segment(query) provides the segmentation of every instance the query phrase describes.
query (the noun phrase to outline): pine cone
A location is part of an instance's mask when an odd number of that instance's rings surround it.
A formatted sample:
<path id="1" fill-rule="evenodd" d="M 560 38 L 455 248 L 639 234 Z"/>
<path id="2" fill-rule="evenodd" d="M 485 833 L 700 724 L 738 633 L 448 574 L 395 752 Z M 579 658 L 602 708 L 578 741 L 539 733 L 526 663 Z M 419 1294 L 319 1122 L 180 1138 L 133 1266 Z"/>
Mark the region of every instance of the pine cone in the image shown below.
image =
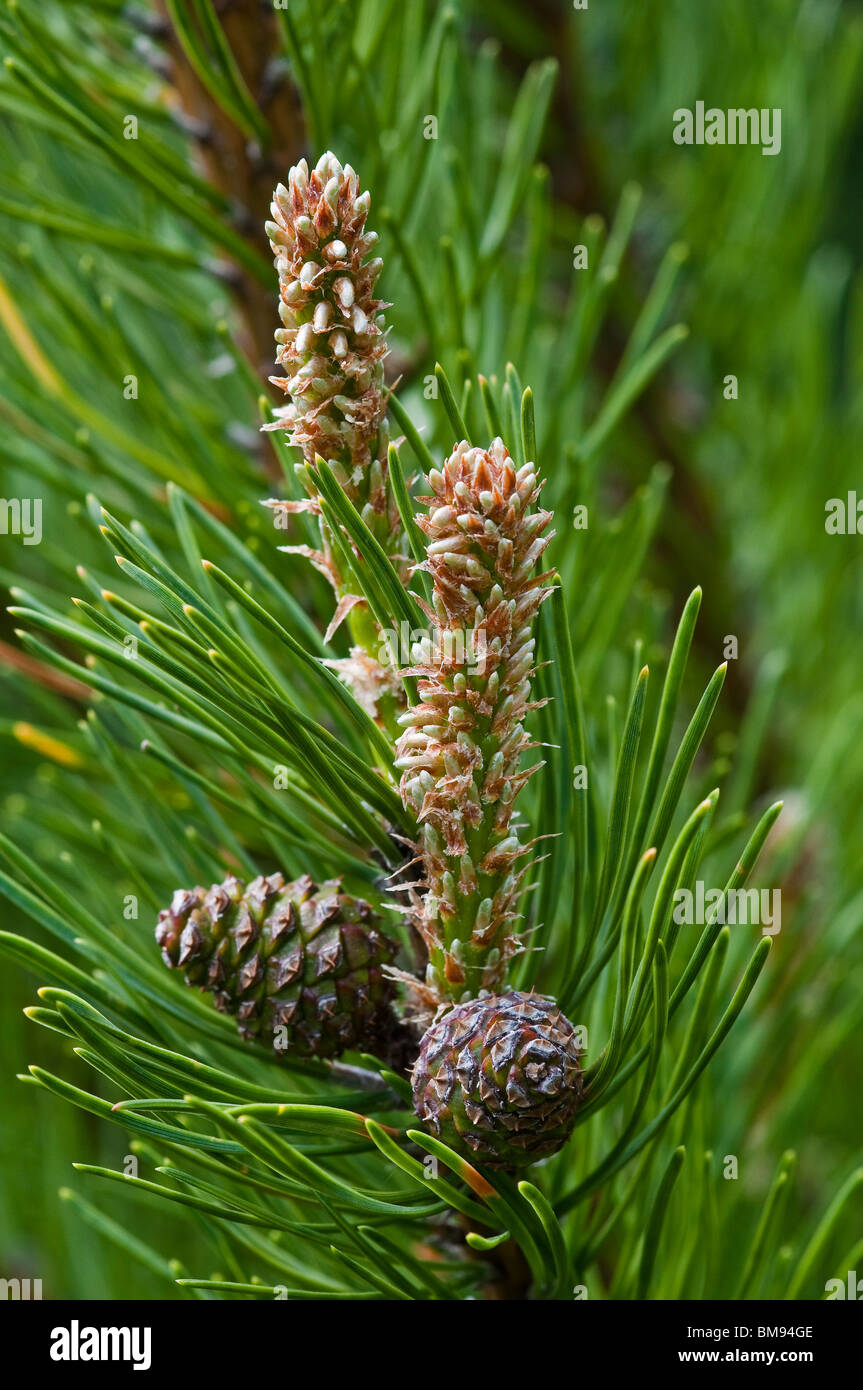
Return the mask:
<path id="1" fill-rule="evenodd" d="M 431 1132 L 457 1151 L 468 1152 L 487 1167 L 509 1169 L 524 1167 L 559 1150 L 571 1132 L 582 1091 L 580 1056 L 573 1027 L 552 999 L 537 995 L 512 991 L 459 1003 L 438 1019 L 423 1036 L 413 1074 L 414 1110 Z"/>
<path id="2" fill-rule="evenodd" d="M 186 982 L 213 994 L 217 1009 L 236 1016 L 240 1033 L 247 1039 L 271 1040 L 276 1051 L 330 1059 L 351 1048 L 372 1051 L 388 1041 L 400 1027 L 392 1008 L 394 988 L 382 969 L 395 958 L 396 944 L 382 932 L 369 904 L 340 893 L 338 880 L 317 886 L 309 876 L 287 883 L 280 873 L 258 877 L 245 886 L 233 876 L 205 891 L 202 887 L 176 891 L 170 907 L 160 913 L 155 936 L 167 966 L 184 969 Z"/>

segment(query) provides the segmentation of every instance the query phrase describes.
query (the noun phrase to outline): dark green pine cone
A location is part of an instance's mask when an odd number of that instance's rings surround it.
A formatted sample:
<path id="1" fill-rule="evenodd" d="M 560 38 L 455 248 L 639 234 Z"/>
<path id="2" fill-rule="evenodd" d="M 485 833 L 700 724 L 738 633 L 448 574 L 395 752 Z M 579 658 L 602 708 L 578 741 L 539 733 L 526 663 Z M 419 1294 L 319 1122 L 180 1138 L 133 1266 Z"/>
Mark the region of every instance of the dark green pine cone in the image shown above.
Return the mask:
<path id="1" fill-rule="evenodd" d="M 389 1041 L 401 1026 L 392 1009 L 394 987 L 382 969 L 395 958 L 397 947 L 379 928 L 378 919 L 368 904 L 340 892 L 340 882 L 331 880 L 318 887 L 308 875 L 288 883 L 279 872 L 256 878 L 245 886 L 233 876 L 208 889 L 177 890 L 170 907 L 160 913 L 155 935 L 167 965 L 184 970 L 186 982 L 212 993 L 217 1008 L 236 1017 L 241 1034 L 302 1057 L 332 1058 L 351 1048 L 374 1052 Z"/>
<path id="2" fill-rule="evenodd" d="M 557 1152 L 571 1133 L 582 1092 L 580 1053 L 574 1029 L 552 998 L 509 991 L 459 1003 L 438 1019 L 424 1034 L 412 1076 L 415 1111 L 432 1133 L 452 1148 L 493 1168 L 518 1169 Z"/>

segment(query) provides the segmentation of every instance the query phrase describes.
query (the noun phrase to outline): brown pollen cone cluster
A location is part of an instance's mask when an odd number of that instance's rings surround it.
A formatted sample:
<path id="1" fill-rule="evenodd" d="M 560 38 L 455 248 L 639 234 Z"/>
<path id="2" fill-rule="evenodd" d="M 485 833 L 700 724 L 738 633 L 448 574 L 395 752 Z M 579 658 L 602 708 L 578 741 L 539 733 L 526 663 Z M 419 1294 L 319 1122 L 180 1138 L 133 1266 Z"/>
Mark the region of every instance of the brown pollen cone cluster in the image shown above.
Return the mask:
<path id="1" fill-rule="evenodd" d="M 398 521 L 386 488 L 386 452 L 383 360 L 386 355 L 385 329 L 378 317 L 387 306 L 373 294 L 382 265 L 380 257 L 368 258 L 378 234 L 364 229 L 370 204 L 368 192 L 361 193 L 357 173 L 327 152 L 310 172 L 304 159 L 289 172 L 288 185 L 277 185 L 267 229 L 279 276 L 281 329 L 276 331 L 277 356 L 287 375 L 271 378 L 290 398 L 271 428 L 287 430 L 291 443 L 301 448 L 308 464 L 318 455 L 333 464 L 346 493 L 361 511 L 367 507 L 394 527 Z"/>
<path id="2" fill-rule="evenodd" d="M 304 159 L 290 170 L 287 185 L 277 185 L 271 207 L 272 219 L 266 225 L 279 277 L 281 328 L 276 331 L 277 358 L 287 374 L 270 378 L 290 399 L 265 429 L 286 431 L 290 444 L 303 450 L 304 463 L 296 468 L 309 497 L 302 500 L 269 499 L 278 524 L 293 511 L 321 512 L 314 465 L 322 459 L 388 556 L 402 569 L 403 529 L 388 473 L 388 444 L 383 364 L 386 354 L 385 302 L 375 297 L 375 285 L 383 263 L 371 254 L 378 234 L 365 228 L 371 197 L 361 190 L 356 172 L 328 151 L 311 170 Z M 354 642 L 349 656 L 330 663 L 374 718 L 401 703 L 401 686 L 389 660 L 381 663 L 382 638 L 362 596 L 352 590 L 350 567 L 327 523 L 320 517 L 321 548 L 304 545 L 284 546 L 286 552 L 303 554 L 332 584 L 338 603 L 326 635 L 328 640 L 347 617 Z"/>
<path id="3" fill-rule="evenodd" d="M 418 820 L 417 852 L 425 870 L 427 893 L 413 899 L 417 922 L 430 954 L 425 990 L 440 1001 L 459 999 L 497 988 L 503 978 L 506 959 L 518 948 L 514 930 L 519 883 L 524 870 L 518 863 L 530 847 L 521 844 L 512 821 L 515 798 L 537 767 L 522 768 L 523 754 L 533 746 L 523 721 L 532 708 L 530 679 L 534 669 L 533 620 L 548 591 L 535 568 L 552 536 L 546 533 L 552 514 L 535 507 L 541 486 L 532 463 L 517 467 L 500 439 L 495 439 L 487 450 L 460 443 L 440 471 L 430 472 L 426 514 L 418 519 L 428 541 L 426 566 L 433 579 L 433 635 L 417 645 L 414 654 L 420 701 L 399 719 L 405 730 L 396 746 L 403 801 Z"/>

